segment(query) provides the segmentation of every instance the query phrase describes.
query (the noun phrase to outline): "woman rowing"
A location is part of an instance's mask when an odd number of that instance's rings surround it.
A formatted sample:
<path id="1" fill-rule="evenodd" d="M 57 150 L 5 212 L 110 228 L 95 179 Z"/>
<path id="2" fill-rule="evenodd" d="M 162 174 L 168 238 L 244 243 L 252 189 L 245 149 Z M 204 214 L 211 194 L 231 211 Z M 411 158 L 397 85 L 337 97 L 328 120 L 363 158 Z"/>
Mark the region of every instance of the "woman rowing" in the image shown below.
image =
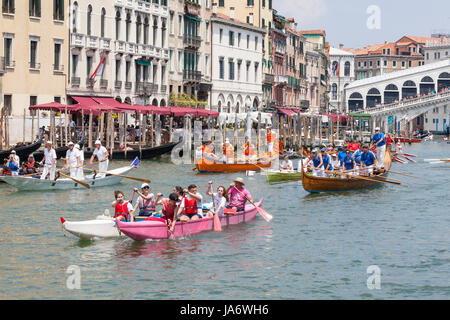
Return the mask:
<path id="1" fill-rule="evenodd" d="M 168 198 L 163 198 L 157 202 L 155 203 L 158 205 L 162 205 L 162 210 L 161 208 L 160 214 L 166 219 L 168 226 L 174 220 L 175 214 L 178 208 L 180 203 L 178 200 L 178 195 L 175 193 L 171 193 Z"/>
<path id="2" fill-rule="evenodd" d="M 333 171 L 333 161 L 330 155 L 330 154 L 327 153 L 327 148 L 324 147 L 322 150 L 322 159 L 323 163 L 322 168 L 326 171 Z"/>
<path id="3" fill-rule="evenodd" d="M 346 152 L 346 156 L 343 160 L 343 165 L 341 171 L 350 171 L 354 172 L 356 169 L 356 162 L 353 156 L 352 155 L 350 150 L 347 150 Z M 343 175 L 342 177 L 344 177 Z"/>
<path id="4" fill-rule="evenodd" d="M 138 200 L 134 208 L 134 213 L 139 207 L 139 212 L 138 216 L 148 217 L 152 215 L 156 210 L 156 204 L 161 196 L 163 194 L 158 193 L 156 200 L 154 194 L 150 192 L 150 187 L 147 183 L 143 183 L 141 187 L 142 194 L 137 188 L 134 188 L 134 192 L 135 192 L 139 195 Z M 131 219 L 132 218 L 134 220 L 132 215 Z"/>
<path id="5" fill-rule="evenodd" d="M 222 215 L 224 214 L 224 209 L 228 200 L 228 195 L 225 188 L 226 187 L 220 186 L 217 188 L 217 193 L 213 192 L 212 182 L 210 182 L 207 190 L 206 193 L 208 196 L 212 196 L 213 200 L 213 206 L 209 212 L 207 213 L 207 217 L 211 217 L 215 214 Z"/>
<path id="6" fill-rule="evenodd" d="M 245 206 L 247 199 L 253 203 L 253 199 L 249 191 L 245 187 L 244 189 L 245 184 L 243 178 L 236 178 L 230 186 L 226 192 L 229 196 L 229 204 L 225 207 L 228 209 L 232 209 L 236 208 L 237 212 L 241 212 L 245 210 Z"/>
<path id="7" fill-rule="evenodd" d="M 129 201 L 125 201 L 124 194 L 122 191 L 116 190 L 114 194 L 116 200 L 112 202 L 112 207 L 115 208 L 115 213 L 114 218 L 117 220 L 122 220 L 126 221 L 129 215 L 131 219 L 132 219 L 134 211 L 132 205 Z"/>

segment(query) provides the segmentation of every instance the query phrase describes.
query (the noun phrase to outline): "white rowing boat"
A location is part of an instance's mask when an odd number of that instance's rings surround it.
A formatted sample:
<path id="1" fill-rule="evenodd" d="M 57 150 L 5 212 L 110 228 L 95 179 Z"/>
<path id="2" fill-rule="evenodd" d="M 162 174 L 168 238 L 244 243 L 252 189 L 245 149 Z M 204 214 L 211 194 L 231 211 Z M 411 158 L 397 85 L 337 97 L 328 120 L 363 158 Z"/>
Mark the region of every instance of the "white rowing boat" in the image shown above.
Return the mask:
<path id="1" fill-rule="evenodd" d="M 113 217 L 108 214 L 98 216 L 95 220 L 77 221 L 68 221 L 61 217 L 61 221 L 63 226 L 63 229 L 72 234 L 76 236 L 84 239 L 103 238 L 115 238 L 124 236 L 119 231 L 116 225 L 116 223 Z"/>
<path id="2" fill-rule="evenodd" d="M 2 176 L 0 179 L 19 190 L 35 191 L 50 190 L 84 189 L 83 186 L 71 179 L 67 178 L 59 178 L 55 180 L 42 180 L 38 178 L 27 176 L 29 177 L 13 176 Z M 86 175 L 82 182 L 87 183 L 91 188 L 112 185 L 119 183 L 124 178 L 113 174 L 118 174 L 123 175 L 129 172 L 134 167 L 128 166 L 107 171 L 106 175 L 102 174 L 94 174 Z"/>

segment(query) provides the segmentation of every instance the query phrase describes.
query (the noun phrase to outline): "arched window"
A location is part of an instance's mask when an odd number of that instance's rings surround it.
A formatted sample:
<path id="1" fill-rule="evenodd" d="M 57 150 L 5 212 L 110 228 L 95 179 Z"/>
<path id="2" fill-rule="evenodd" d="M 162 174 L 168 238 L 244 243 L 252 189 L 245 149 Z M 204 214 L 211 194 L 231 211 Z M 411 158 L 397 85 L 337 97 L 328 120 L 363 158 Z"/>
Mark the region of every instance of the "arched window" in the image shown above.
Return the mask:
<path id="1" fill-rule="evenodd" d="M 144 20 L 144 25 L 143 42 L 144 44 L 148 44 L 148 40 L 149 22 L 148 18 L 147 16 Z"/>
<path id="2" fill-rule="evenodd" d="M 432 83 L 434 82 L 432 78 L 428 76 L 427 76 L 423 78 L 422 78 L 421 82 L 424 83 Z"/>
<path id="3" fill-rule="evenodd" d="M 72 10 L 72 31 L 73 33 L 77 33 L 78 19 L 78 4 L 76 1 L 73 5 Z"/>
<path id="4" fill-rule="evenodd" d="M 102 8 L 101 15 L 101 37 L 105 37 L 105 22 L 106 12 L 105 8 Z"/>
<path id="5" fill-rule="evenodd" d="M 87 11 L 87 35 L 90 36 L 92 32 L 92 27 L 91 29 L 92 23 L 92 7 L 93 6 L 89 5 Z"/>
<path id="6" fill-rule="evenodd" d="M 332 100 L 337 100 L 337 85 L 338 84 L 334 83 L 332 85 L 332 91 L 331 89 L 332 96 Z"/>
<path id="7" fill-rule="evenodd" d="M 126 18 L 126 42 L 129 42 L 129 38 L 131 22 L 131 17 L 130 13 L 127 13 Z"/>
<path id="8" fill-rule="evenodd" d="M 116 40 L 119 40 L 120 38 L 120 26 L 121 16 L 120 11 L 117 11 L 116 14 L 116 19 L 115 17 L 116 22 L 116 26 L 115 30 L 116 36 Z"/>
<path id="9" fill-rule="evenodd" d="M 141 26 L 142 24 L 141 17 L 139 14 L 136 21 L 136 44 L 139 44 L 141 41 Z"/>
<path id="10" fill-rule="evenodd" d="M 345 66 L 344 75 L 348 77 L 349 75 L 350 77 L 351 66 L 350 62 L 347 61 L 345 64 Z"/>
<path id="11" fill-rule="evenodd" d="M 164 48 L 165 42 L 166 25 L 166 20 L 164 19 L 162 19 L 161 37 L 161 47 Z"/>
<path id="12" fill-rule="evenodd" d="M 222 112 L 222 103 L 220 100 L 218 103 L 218 112 Z"/>
<path id="13" fill-rule="evenodd" d="M 157 36 L 158 22 L 157 18 L 155 18 L 153 24 L 153 46 L 156 46 Z"/>

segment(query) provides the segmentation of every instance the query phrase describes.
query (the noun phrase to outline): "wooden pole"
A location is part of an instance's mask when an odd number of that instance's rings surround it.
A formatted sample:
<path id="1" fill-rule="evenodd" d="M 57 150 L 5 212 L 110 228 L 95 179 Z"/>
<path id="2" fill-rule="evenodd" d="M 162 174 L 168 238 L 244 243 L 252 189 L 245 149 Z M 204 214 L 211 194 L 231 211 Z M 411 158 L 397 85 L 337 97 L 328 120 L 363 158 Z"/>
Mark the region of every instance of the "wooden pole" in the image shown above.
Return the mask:
<path id="1" fill-rule="evenodd" d="M 92 110 L 90 110 L 89 117 L 89 126 L 88 131 L 89 129 L 88 136 L 88 146 L 91 151 L 93 147 L 92 135 L 94 133 L 92 132 L 93 130 L 92 125 L 93 127 L 93 114 Z"/>
<path id="2" fill-rule="evenodd" d="M 1 108 L 0 111 L 0 150 L 3 150 L 3 138 L 4 134 L 2 133 L 4 133 L 3 120 L 4 119 L 3 112 L 3 108 Z"/>
<path id="3" fill-rule="evenodd" d="M 110 113 L 106 113 L 106 132 L 109 133 L 110 133 L 110 117 L 109 119 Z M 108 139 L 108 135 L 106 135 L 105 138 L 106 142 L 105 140 L 105 145 L 106 149 L 108 149 L 110 145 L 110 139 Z"/>
<path id="4" fill-rule="evenodd" d="M 173 117 L 171 116 L 169 120 L 169 142 L 172 142 L 172 138 L 173 124 Z"/>
<path id="5" fill-rule="evenodd" d="M 31 143 L 33 143 L 34 139 L 34 130 L 35 132 L 34 127 L 34 111 L 31 115 L 31 119 L 32 117 L 31 122 L 32 120 L 31 127 Z"/>
<path id="6" fill-rule="evenodd" d="M 123 122 L 124 130 L 124 147 L 125 159 L 127 156 L 127 138 L 128 134 L 127 129 L 127 119 L 128 121 L 126 113 L 123 113 L 124 119 L 124 124 Z"/>
<path id="7" fill-rule="evenodd" d="M 323 132 L 322 128 L 323 124 L 323 119 L 321 115 L 319 115 L 317 121 L 318 119 L 318 124 L 319 140 L 319 145 L 322 146 L 322 136 Z"/>
<path id="8" fill-rule="evenodd" d="M 329 140 L 329 142 L 331 142 L 333 147 L 335 146 L 335 142 L 334 127 L 334 119 L 332 119 L 331 124 L 331 139 L 332 141 Z M 339 114 L 337 120 L 338 122 L 339 124 Z M 339 129 L 339 125 L 338 123 L 338 127 Z"/>
<path id="9" fill-rule="evenodd" d="M 298 125 L 299 141 L 299 145 L 300 155 L 302 154 L 303 143 L 302 138 L 302 127 L 304 120 L 304 118 L 299 112 L 298 117 Z"/>
<path id="10" fill-rule="evenodd" d="M 113 116 L 113 113 L 111 112 L 110 120 L 111 122 L 110 129 L 111 127 L 110 138 L 111 142 L 110 143 L 110 150 L 111 160 L 112 158 L 113 152 L 115 145 L 115 124 Z"/>
<path id="11" fill-rule="evenodd" d="M 85 131 L 84 122 L 84 112 L 82 108 L 81 111 L 81 119 L 82 119 L 81 123 L 82 121 L 81 125 L 81 129 L 83 140 L 84 140 Z M 83 144 L 86 145 L 86 143 Z"/>
<path id="12" fill-rule="evenodd" d="M 142 116 L 141 113 L 137 114 L 138 117 L 139 115 L 139 148 L 140 158 L 142 158 L 142 134 L 143 128 L 141 118 Z"/>
<path id="13" fill-rule="evenodd" d="M 68 135 L 69 137 L 68 130 L 68 118 L 67 105 L 65 105 L 65 145 L 68 145 Z M 70 134 L 70 140 L 72 140 L 72 134 Z"/>

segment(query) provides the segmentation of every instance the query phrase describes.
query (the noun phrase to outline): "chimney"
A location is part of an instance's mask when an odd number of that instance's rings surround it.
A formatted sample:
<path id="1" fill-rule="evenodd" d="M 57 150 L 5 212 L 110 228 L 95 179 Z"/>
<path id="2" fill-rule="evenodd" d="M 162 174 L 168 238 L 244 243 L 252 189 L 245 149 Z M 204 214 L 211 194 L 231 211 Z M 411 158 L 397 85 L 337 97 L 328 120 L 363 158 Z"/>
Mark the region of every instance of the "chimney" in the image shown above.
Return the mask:
<path id="1" fill-rule="evenodd" d="M 344 48 L 344 44 L 339 44 L 339 48 L 342 49 Z"/>
<path id="2" fill-rule="evenodd" d="M 235 14 L 235 9 L 234 7 L 230 7 L 230 11 L 229 16 L 232 20 L 234 20 Z"/>

